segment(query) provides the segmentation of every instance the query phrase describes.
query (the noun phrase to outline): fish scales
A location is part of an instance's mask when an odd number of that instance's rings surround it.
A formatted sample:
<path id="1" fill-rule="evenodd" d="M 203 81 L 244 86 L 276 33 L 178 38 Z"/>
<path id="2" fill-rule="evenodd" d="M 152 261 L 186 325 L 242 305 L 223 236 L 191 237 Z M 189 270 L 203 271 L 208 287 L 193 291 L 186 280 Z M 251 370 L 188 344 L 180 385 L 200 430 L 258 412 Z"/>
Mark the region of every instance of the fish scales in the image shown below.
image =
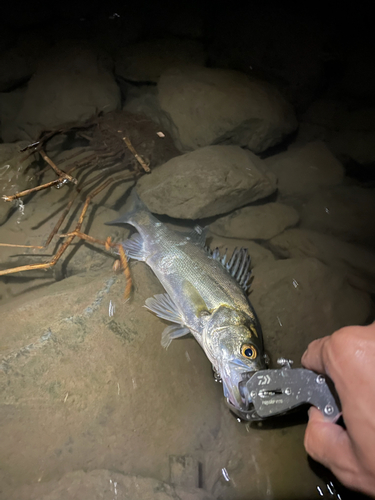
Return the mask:
<path id="1" fill-rule="evenodd" d="M 212 364 L 215 371 L 222 379 L 225 397 L 237 408 L 242 408 L 243 402 L 238 389 L 243 373 L 258 370 L 265 367 L 262 332 L 258 319 L 243 289 L 228 271 L 233 262 L 226 268 L 208 252 L 204 249 L 204 235 L 198 232 L 187 234 L 178 233 L 169 228 L 152 215 L 135 194 L 133 194 L 133 210 L 112 223 L 125 223 L 133 225 L 138 230 L 138 235 L 123 243 L 127 255 L 149 265 L 165 289 L 167 295 L 158 295 L 146 300 L 146 307 L 162 318 L 174 322 L 162 333 L 162 345 L 167 348 L 171 341 L 191 332 L 202 347 Z M 240 274 L 248 271 L 244 267 L 248 262 L 246 253 L 236 257 L 242 260 L 243 266 L 238 259 L 233 274 L 241 267 Z"/>

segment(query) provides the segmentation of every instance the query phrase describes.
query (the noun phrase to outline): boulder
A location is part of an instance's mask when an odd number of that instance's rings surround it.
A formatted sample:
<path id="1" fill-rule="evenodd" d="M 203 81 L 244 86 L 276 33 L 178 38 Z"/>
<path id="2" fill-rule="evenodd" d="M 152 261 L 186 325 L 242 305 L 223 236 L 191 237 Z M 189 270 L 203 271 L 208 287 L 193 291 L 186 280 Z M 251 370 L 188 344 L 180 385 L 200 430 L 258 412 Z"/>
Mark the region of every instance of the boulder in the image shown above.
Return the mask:
<path id="1" fill-rule="evenodd" d="M 11 144 L 0 144 L 0 226 L 5 223 L 9 216 L 17 206 L 22 206 L 23 200 L 11 202 L 6 202 L 1 198 L 5 196 L 9 196 L 21 191 L 32 188 L 37 185 L 37 180 L 33 175 L 36 171 L 38 167 L 36 163 L 33 165 L 35 158 L 34 154 L 25 159 L 26 152 L 21 153 L 21 149 L 27 146 L 28 142 L 19 142 Z"/>
<path id="2" fill-rule="evenodd" d="M 363 108 L 363 103 L 359 103 L 349 106 L 346 102 L 330 99 L 317 99 L 307 110 L 302 116 L 297 141 L 303 142 L 320 139 L 327 143 L 331 151 L 338 157 L 349 158 L 361 164 L 367 164 L 375 162 L 375 148 L 373 139 L 375 131 L 375 107 L 367 106 Z"/>
<path id="3" fill-rule="evenodd" d="M 23 105 L 25 96 L 27 89 L 23 87 L 11 92 L 4 93 L 0 93 L 0 131 L 1 139 L 6 143 L 8 143 L 25 140 L 30 142 L 29 134 L 19 128 L 17 123 L 18 117 Z"/>
<path id="4" fill-rule="evenodd" d="M 278 178 L 278 187 L 279 191 L 282 196 L 292 196 L 305 195 L 313 192 L 323 187 L 339 184 L 343 180 L 344 174 L 344 170 L 341 164 L 322 141 L 315 141 L 299 147 L 294 146 L 287 151 L 267 158 L 265 162 L 267 166 Z"/>
<path id="5" fill-rule="evenodd" d="M 14 123 L 16 127 L 12 140 L 25 139 L 25 134 L 30 138 L 35 139 L 41 131 L 54 128 L 68 122 L 84 121 L 101 111 L 108 112 L 120 107 L 120 92 L 113 75 L 107 68 L 105 63 L 91 49 L 84 45 L 62 44 L 53 48 L 39 63 L 38 68 L 28 84 L 23 101 Z M 10 141 L 9 136 L 6 140 Z"/>
<path id="6" fill-rule="evenodd" d="M 348 284 L 343 274 L 337 270 L 331 269 L 314 258 L 294 258 L 272 262 L 268 261 L 254 268 L 254 280 L 252 284 L 251 301 L 260 320 L 264 332 L 265 346 L 273 361 L 280 357 L 294 360 L 298 367 L 303 353 L 311 341 L 329 334 L 342 327 L 349 325 L 363 324 L 368 320 L 371 310 L 371 299 L 367 293 L 353 288 Z"/>
<path id="7" fill-rule="evenodd" d="M 329 266 L 339 269 L 344 273 L 351 284 L 368 292 L 375 293 L 375 253 L 368 250 L 361 246 L 345 242 L 332 236 L 305 229 L 289 229 L 269 240 L 269 246 L 276 256 L 283 258 L 290 258 L 313 257 L 318 259 Z"/>
<path id="8" fill-rule="evenodd" d="M 282 203 L 275 202 L 262 205 L 248 206 L 238 210 L 226 216 L 220 218 L 210 225 L 210 230 L 212 233 L 230 238 L 237 238 L 247 240 L 267 240 L 277 235 L 289 227 L 295 226 L 299 220 L 299 214 L 295 209 Z"/>
<path id="9" fill-rule="evenodd" d="M 141 198 L 152 212 L 159 214 L 165 214 L 175 218 L 188 219 L 195 219 L 204 218 L 228 212 L 251 202 L 268 196 L 276 190 L 276 177 L 264 168 L 264 163 L 255 155 L 236 146 L 209 146 L 187 154 L 173 158 L 163 165 L 154 169 L 150 175 L 143 176 L 137 183 L 137 190 Z"/>
<path id="10" fill-rule="evenodd" d="M 159 100 L 162 110 L 169 114 L 178 132 L 174 137 L 181 150 L 187 151 L 213 144 L 235 144 L 249 149 L 255 153 L 259 153 L 277 144 L 297 128 L 297 121 L 292 107 L 273 86 L 263 81 L 252 79 L 242 73 L 230 70 L 206 68 L 189 66 L 172 69 L 163 73 L 158 84 Z"/>
<path id="11" fill-rule="evenodd" d="M 47 41 L 35 34 L 30 35 L 23 35 L 14 46 L 6 50 L 1 50 L 0 55 L 0 92 L 7 92 L 28 80 L 36 69 L 39 56 L 44 53 L 48 45 Z"/>
<path id="12" fill-rule="evenodd" d="M 302 209 L 301 218 L 301 227 L 333 235 L 350 242 L 355 242 L 369 245 L 375 248 L 375 232 L 374 228 L 375 212 L 375 191 L 372 189 L 367 189 L 356 186 L 337 186 L 330 189 L 326 189 L 316 193 L 312 196 Z"/>
<path id="13" fill-rule="evenodd" d="M 115 73 L 126 80 L 141 82 L 156 82 L 160 79 L 161 74 L 170 68 L 184 64 L 188 61 L 189 63 L 204 66 L 205 62 L 207 56 L 201 43 L 194 40 L 174 38 L 164 38 L 143 41 L 128 45 L 118 51 L 115 63 Z"/>

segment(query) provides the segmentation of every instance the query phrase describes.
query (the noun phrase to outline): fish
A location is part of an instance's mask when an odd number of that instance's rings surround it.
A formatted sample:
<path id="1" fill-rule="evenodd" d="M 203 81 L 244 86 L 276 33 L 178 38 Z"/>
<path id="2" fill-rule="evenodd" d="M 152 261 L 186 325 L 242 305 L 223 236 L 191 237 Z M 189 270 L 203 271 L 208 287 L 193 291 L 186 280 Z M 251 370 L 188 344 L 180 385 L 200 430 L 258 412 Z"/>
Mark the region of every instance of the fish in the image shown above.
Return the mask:
<path id="1" fill-rule="evenodd" d="M 161 345 L 167 349 L 173 340 L 189 334 L 193 335 L 204 351 L 212 366 L 217 378 L 223 383 L 224 398 L 237 409 L 245 409 L 246 404 L 241 397 L 238 385 L 244 373 L 261 370 L 266 367 L 262 331 L 260 323 L 246 293 L 250 286 L 250 257 L 246 249 L 235 250 L 229 260 L 225 254 L 222 258 L 218 250 L 211 251 L 206 245 L 207 228 L 196 226 L 191 233 L 179 233 L 158 220 L 148 209 L 133 188 L 132 196 L 132 207 L 129 212 L 106 224 L 130 224 L 138 231 L 122 243 L 125 252 L 128 258 L 144 262 L 150 267 L 164 288 L 165 293 L 148 298 L 144 306 L 160 318 L 173 323 L 166 327 L 162 334 Z"/>

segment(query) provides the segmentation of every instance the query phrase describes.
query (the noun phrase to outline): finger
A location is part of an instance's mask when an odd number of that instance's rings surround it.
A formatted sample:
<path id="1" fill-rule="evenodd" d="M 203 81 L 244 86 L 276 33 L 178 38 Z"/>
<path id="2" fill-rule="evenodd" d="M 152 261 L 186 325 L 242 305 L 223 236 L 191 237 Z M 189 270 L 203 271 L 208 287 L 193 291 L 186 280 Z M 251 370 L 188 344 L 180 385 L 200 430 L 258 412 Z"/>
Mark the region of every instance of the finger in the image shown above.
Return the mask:
<path id="1" fill-rule="evenodd" d="M 303 355 L 301 361 L 303 366 L 308 369 L 315 371 L 319 373 L 326 373 L 326 367 L 324 366 L 323 353 L 323 348 L 330 337 L 324 337 L 314 341 L 309 344 L 307 349 Z"/>
<path id="2" fill-rule="evenodd" d="M 346 485 L 354 485 L 358 472 L 358 462 L 353 450 L 351 442 L 347 433 L 342 427 L 325 420 L 323 414 L 313 406 L 309 411 L 309 421 L 306 430 L 304 443 L 307 453 L 314 459 L 328 468 Z"/>

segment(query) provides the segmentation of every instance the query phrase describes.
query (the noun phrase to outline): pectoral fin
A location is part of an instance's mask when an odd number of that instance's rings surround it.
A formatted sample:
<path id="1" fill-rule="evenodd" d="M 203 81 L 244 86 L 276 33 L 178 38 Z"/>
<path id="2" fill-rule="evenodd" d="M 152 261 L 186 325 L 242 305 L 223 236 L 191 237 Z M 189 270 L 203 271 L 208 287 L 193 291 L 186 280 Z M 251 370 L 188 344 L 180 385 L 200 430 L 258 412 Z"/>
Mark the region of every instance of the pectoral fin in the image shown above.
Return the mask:
<path id="1" fill-rule="evenodd" d="M 165 293 L 166 294 L 159 294 L 149 298 L 145 302 L 145 307 L 156 314 L 159 317 L 166 320 L 180 325 L 184 323 L 184 321 L 181 315 L 169 294 Z"/>
<path id="2" fill-rule="evenodd" d="M 166 349 L 168 348 L 172 341 L 172 340 L 186 335 L 190 333 L 190 331 L 187 327 L 180 325 L 169 325 L 162 333 L 161 345 Z"/>
<path id="3" fill-rule="evenodd" d="M 192 285 L 189 281 L 185 280 L 182 286 L 184 297 L 188 297 L 189 301 L 193 308 L 196 317 L 199 317 L 205 314 L 210 314 L 208 307 L 205 302 L 201 295 L 194 285 Z"/>
<path id="4" fill-rule="evenodd" d="M 135 260 L 142 261 L 146 260 L 146 254 L 144 249 L 143 240 L 140 234 L 134 234 L 130 239 L 123 241 L 122 245 L 125 251 L 127 257 Z"/>

